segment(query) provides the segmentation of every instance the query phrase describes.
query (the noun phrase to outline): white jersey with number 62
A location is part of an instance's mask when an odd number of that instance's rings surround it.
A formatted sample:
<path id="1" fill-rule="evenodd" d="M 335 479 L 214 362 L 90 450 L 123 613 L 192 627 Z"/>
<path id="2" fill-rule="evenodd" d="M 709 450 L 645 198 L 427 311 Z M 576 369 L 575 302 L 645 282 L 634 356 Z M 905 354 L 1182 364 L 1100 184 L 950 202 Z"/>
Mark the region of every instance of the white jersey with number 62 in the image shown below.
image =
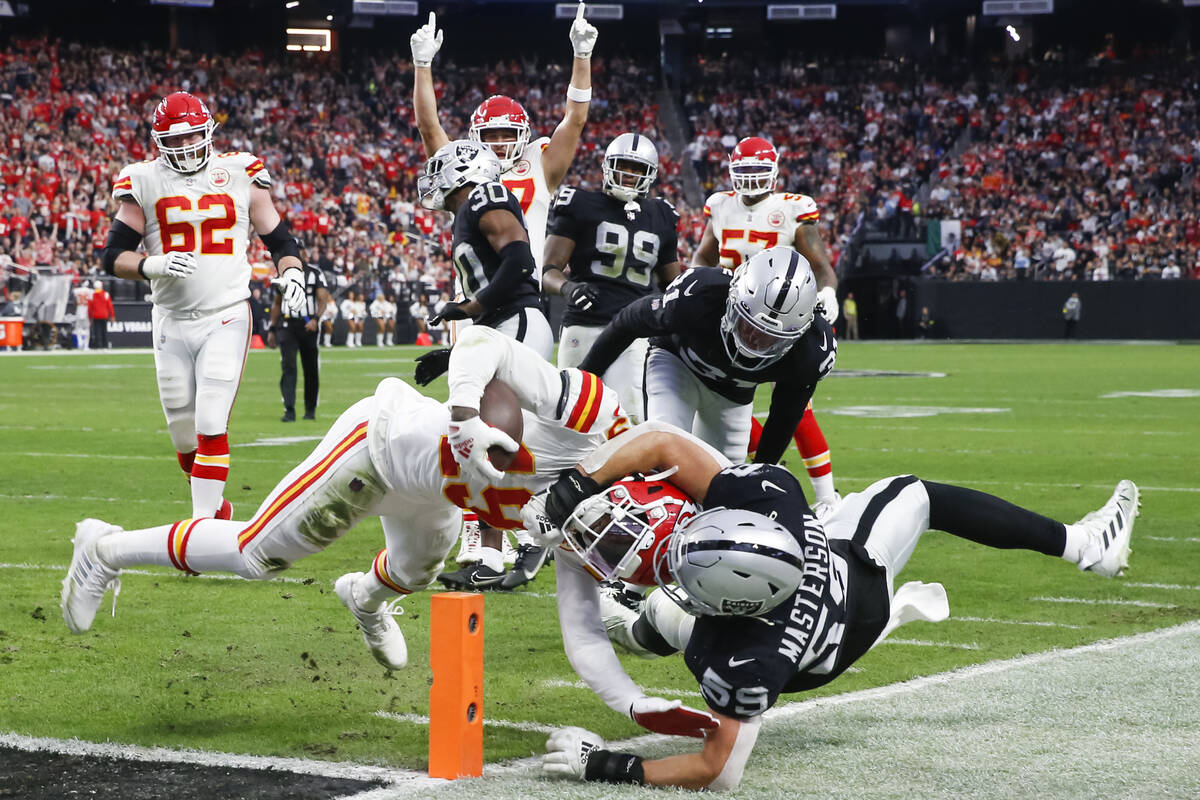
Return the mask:
<path id="1" fill-rule="evenodd" d="M 157 255 L 175 251 L 195 253 L 198 269 L 186 279 L 158 278 L 150 281 L 154 305 L 177 312 L 216 310 L 248 298 L 251 273 L 247 250 L 251 233 L 250 204 L 252 183 L 267 188 L 272 181 L 261 159 L 250 153 L 232 152 L 212 157 L 203 169 L 189 175 L 179 173 L 157 160 L 128 164 L 113 184 L 113 196 L 119 200 L 132 200 L 142 208 L 146 223 L 143 241 L 147 255 Z"/>

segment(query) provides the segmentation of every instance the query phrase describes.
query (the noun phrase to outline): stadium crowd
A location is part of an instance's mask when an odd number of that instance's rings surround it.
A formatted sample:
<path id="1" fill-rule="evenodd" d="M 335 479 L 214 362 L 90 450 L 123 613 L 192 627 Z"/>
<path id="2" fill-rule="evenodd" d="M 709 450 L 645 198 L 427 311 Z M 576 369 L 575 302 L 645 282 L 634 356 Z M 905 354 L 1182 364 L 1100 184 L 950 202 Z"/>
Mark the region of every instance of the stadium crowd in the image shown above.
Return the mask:
<path id="1" fill-rule="evenodd" d="M 1197 208 L 1197 80 L 1179 67 L 1123 73 L 1120 81 L 1104 69 L 1068 75 L 1055 65 L 996 67 L 982 75 L 934 75 L 910 61 L 780 62 L 699 58 L 688 67 L 679 98 L 691 139 L 683 153 L 671 153 L 656 101 L 659 69 L 653 61 L 597 55 L 591 113 L 568 183 L 598 187 L 602 150 L 618 132 L 635 129 L 656 141 L 662 162 L 658 192 L 680 207 L 681 259 L 687 263 L 706 223 L 700 209 L 684 199 L 681 161 L 691 161 L 705 192 L 726 189 L 726 156 L 739 137 L 758 134 L 773 140 L 781 155 L 780 189 L 812 194 L 823 211 L 822 228 L 836 259 L 862 218 L 894 237 L 923 239 L 926 220 L 960 220 L 962 233 L 931 266 L 930 273 L 958 280 L 1022 277 L 1094 279 L 1200 277 L 1200 212 Z M 271 170 L 278 203 L 310 256 L 328 273 L 335 295 L 355 287 L 372 299 L 381 292 L 407 306 L 421 295 L 434 299 L 451 288 L 448 218 L 415 206 L 415 177 L 424 159 L 411 114 L 412 70 L 406 55 L 350 57 L 339 67 L 323 57 L 281 60 L 253 51 L 233 60 L 179 52 L 122 50 L 35 38 L 11 40 L 0 53 L 0 268 L 52 265 L 79 275 L 93 275 L 113 207 L 109 184 L 124 164 L 151 157 L 147 122 L 160 96 L 179 87 L 206 98 L 220 123 L 219 148 L 256 152 Z M 561 117 L 567 63 L 531 59 L 467 66 L 447 58 L 435 71 L 444 123 L 451 135 L 465 135 L 471 110 L 489 94 L 506 93 L 525 103 L 536 135 L 549 133 Z M 264 281 L 271 270 L 265 248 L 256 243 L 251 259 Z"/>

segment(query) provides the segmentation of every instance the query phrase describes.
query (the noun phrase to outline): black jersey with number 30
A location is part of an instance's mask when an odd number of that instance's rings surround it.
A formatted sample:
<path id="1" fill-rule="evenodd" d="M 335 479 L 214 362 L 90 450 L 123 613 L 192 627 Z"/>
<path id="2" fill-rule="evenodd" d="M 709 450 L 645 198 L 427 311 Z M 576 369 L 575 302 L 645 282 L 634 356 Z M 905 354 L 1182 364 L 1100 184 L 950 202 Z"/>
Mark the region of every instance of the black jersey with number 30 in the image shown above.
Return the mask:
<path id="1" fill-rule="evenodd" d="M 467 299 L 477 299 L 488 311 L 475 323 L 493 327 L 526 307 L 538 307 L 540 303 L 533 262 L 523 265 L 520 275 L 499 275 L 501 259 L 480 228 L 481 217 L 490 211 L 498 209 L 509 211 L 524 225 L 524 219 L 518 199 L 502 184 L 497 182 L 476 185 L 455 215 L 453 226 L 453 265 L 461 288 Z"/>
<path id="2" fill-rule="evenodd" d="M 568 306 L 564 314 L 564 325 L 605 325 L 622 308 L 642 297 L 655 292 L 653 271 L 677 260 L 677 232 L 678 214 L 668 201 L 648 197 L 637 202 L 638 210 L 625 210 L 625 202 L 604 193 L 564 186 L 556 196 L 548 222 L 548 234 L 570 238 L 575 244 L 569 263 L 569 278 L 574 281 L 595 284 L 599 289 L 599 297 L 591 309 L 583 311 Z"/>
<path id="3" fill-rule="evenodd" d="M 810 690 L 833 680 L 871 647 L 889 618 L 889 594 L 885 570 L 870 559 L 863 547 L 852 540 L 827 538 L 823 528 L 809 510 L 797 479 L 782 466 L 746 463 L 723 469 L 712 481 L 704 499 L 704 508 L 724 507 L 749 510 L 770 517 L 788 529 L 799 542 L 804 552 L 803 579 L 793 596 L 762 617 L 726 616 L 698 616 L 685 652 L 685 662 L 700 684 L 701 691 L 709 706 L 723 715 L 744 719 L 760 715 L 775 704 L 780 694 Z"/>

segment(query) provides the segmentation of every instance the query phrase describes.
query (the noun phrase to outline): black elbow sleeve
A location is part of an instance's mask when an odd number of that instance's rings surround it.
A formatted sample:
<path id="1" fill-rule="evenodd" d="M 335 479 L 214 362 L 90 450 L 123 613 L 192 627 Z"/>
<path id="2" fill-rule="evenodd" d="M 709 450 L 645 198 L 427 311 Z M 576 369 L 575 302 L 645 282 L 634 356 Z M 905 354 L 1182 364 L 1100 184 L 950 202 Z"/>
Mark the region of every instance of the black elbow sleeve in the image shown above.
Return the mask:
<path id="1" fill-rule="evenodd" d="M 294 237 L 290 235 L 289 227 L 286 222 L 281 220 L 278 226 L 267 234 L 260 234 L 260 237 L 269 250 L 276 267 L 283 257 L 292 256 L 302 261 L 298 244 Z"/>
<path id="2" fill-rule="evenodd" d="M 106 240 L 105 246 L 102 252 L 102 265 L 106 273 L 115 275 L 116 260 L 121 253 L 127 251 L 135 251 L 144 237 L 130 226 L 118 219 L 114 219 Z"/>

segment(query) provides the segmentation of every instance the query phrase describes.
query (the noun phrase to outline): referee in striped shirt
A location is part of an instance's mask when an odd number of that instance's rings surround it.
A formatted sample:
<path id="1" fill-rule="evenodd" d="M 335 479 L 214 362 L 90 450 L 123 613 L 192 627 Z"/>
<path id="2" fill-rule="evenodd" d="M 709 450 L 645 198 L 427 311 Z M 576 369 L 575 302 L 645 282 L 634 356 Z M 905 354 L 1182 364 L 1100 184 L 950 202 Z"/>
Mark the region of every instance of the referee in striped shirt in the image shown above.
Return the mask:
<path id="1" fill-rule="evenodd" d="M 284 407 L 283 422 L 295 422 L 295 399 L 297 379 L 296 357 L 299 352 L 304 372 L 304 419 L 314 419 L 319 395 L 319 365 L 318 350 L 319 320 L 328 303 L 333 302 L 323 272 L 312 264 L 305 264 L 304 269 L 305 274 L 306 302 L 303 316 L 292 316 L 283 311 L 280 292 L 276 291 L 270 313 L 270 327 L 267 346 L 273 348 L 278 344 L 281 354 L 282 373 L 280 387 Z"/>

